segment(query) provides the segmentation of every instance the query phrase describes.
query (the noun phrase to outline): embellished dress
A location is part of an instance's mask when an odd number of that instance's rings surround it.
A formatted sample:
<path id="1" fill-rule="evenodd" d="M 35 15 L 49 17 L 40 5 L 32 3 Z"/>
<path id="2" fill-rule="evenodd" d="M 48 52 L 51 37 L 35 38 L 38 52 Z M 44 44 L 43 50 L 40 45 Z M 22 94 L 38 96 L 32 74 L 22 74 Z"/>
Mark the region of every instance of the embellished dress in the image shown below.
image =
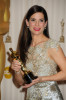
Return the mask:
<path id="1" fill-rule="evenodd" d="M 26 64 L 27 70 L 31 70 L 34 74 L 34 75 L 39 76 L 46 76 L 53 75 L 57 73 L 57 65 L 52 59 L 48 57 L 48 49 L 51 48 L 56 48 L 54 49 L 58 50 L 59 43 L 58 43 L 54 40 L 53 39 L 49 39 L 48 41 L 40 43 L 41 44 L 34 46 L 36 47 L 30 47 L 28 51 L 28 58 Z M 27 89 L 27 95 L 26 100 L 63 100 L 63 98 L 57 83 L 56 81 L 43 81 L 45 82 L 38 83 L 32 86 Z"/>

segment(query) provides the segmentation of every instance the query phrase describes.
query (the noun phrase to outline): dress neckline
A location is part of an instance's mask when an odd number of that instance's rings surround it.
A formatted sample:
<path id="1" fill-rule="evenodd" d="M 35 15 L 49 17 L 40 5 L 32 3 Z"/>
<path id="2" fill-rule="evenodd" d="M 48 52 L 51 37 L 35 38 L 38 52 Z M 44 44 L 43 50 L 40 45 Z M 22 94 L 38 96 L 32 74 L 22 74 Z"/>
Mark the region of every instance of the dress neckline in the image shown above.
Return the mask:
<path id="1" fill-rule="evenodd" d="M 40 42 L 34 46 L 30 46 L 30 48 L 34 48 L 41 45 L 41 44 L 45 44 L 46 43 L 50 40 L 50 38 L 46 41 L 44 41 Z"/>

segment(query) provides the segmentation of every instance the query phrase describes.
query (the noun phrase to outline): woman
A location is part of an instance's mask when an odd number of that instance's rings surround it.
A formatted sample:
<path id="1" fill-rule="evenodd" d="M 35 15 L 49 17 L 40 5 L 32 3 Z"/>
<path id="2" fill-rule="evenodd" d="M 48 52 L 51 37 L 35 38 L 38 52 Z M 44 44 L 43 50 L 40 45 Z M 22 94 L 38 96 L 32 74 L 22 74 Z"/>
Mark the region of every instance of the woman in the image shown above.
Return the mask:
<path id="1" fill-rule="evenodd" d="M 49 38 L 48 29 L 48 19 L 47 14 L 44 8 L 40 6 L 36 5 L 30 8 L 25 17 L 21 33 L 21 38 L 19 43 L 19 47 L 20 57 L 23 62 L 25 65 L 27 69 L 27 70 L 31 70 L 34 74 L 35 75 L 39 77 L 31 82 L 33 83 L 28 84 L 24 84 L 24 79 L 23 81 L 22 76 L 24 73 L 20 70 L 21 68 L 21 64 L 18 60 L 14 60 L 11 67 L 15 72 L 15 78 L 17 82 L 21 85 L 22 85 L 23 88 L 27 88 L 27 95 L 26 100 L 63 100 L 62 94 L 61 93 L 59 89 L 56 81 L 66 80 L 66 60 L 61 48 L 60 47 L 58 43 L 52 39 Z M 59 66 L 60 70 L 61 71 L 57 72 L 57 65 Z"/>

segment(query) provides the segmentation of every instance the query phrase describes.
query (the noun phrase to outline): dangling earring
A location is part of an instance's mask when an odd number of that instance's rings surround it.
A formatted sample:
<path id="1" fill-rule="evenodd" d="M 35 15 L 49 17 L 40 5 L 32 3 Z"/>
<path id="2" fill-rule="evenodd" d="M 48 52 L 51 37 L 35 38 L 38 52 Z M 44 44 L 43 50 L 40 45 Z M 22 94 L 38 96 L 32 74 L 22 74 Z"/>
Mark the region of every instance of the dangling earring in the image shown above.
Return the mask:
<path id="1" fill-rule="evenodd" d="M 26 27 L 29 28 L 29 26 Z"/>
<path id="2" fill-rule="evenodd" d="M 46 28 L 45 26 L 44 31 Z"/>

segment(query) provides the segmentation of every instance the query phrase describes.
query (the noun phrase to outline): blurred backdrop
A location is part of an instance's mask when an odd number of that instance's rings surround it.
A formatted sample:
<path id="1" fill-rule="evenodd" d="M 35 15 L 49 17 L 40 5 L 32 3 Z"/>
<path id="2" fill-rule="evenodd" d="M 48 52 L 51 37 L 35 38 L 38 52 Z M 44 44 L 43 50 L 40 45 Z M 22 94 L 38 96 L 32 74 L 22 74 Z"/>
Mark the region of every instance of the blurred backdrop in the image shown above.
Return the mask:
<path id="1" fill-rule="evenodd" d="M 9 24 L 9 31 L 5 32 L 7 33 L 3 36 L 3 40 L 5 47 L 5 51 L 3 51 L 3 53 L 5 52 L 5 67 L 3 75 L 3 78 L 1 82 L 1 100 L 24 100 L 24 96 L 25 94 L 24 92 L 20 92 L 22 91 L 22 87 L 20 88 L 18 88 L 13 84 L 12 77 L 11 73 L 9 72 L 10 62 L 8 61 L 8 57 L 7 52 L 8 52 L 10 47 L 12 47 L 15 51 L 17 47 L 17 45 L 18 39 L 22 23 L 24 16 L 29 8 L 33 5 L 37 5 L 36 4 L 41 6 L 45 8 L 48 14 L 49 24 L 49 33 L 51 38 L 57 41 L 61 41 L 59 43 L 63 50 L 65 55 L 66 55 L 66 0 L 10 0 L 9 13 L 10 11 Z M 66 100 L 66 94 L 65 96 L 66 90 L 66 83 L 62 83 L 64 84 L 60 84 L 59 86 L 63 95 L 64 99 L 65 100 Z"/>

